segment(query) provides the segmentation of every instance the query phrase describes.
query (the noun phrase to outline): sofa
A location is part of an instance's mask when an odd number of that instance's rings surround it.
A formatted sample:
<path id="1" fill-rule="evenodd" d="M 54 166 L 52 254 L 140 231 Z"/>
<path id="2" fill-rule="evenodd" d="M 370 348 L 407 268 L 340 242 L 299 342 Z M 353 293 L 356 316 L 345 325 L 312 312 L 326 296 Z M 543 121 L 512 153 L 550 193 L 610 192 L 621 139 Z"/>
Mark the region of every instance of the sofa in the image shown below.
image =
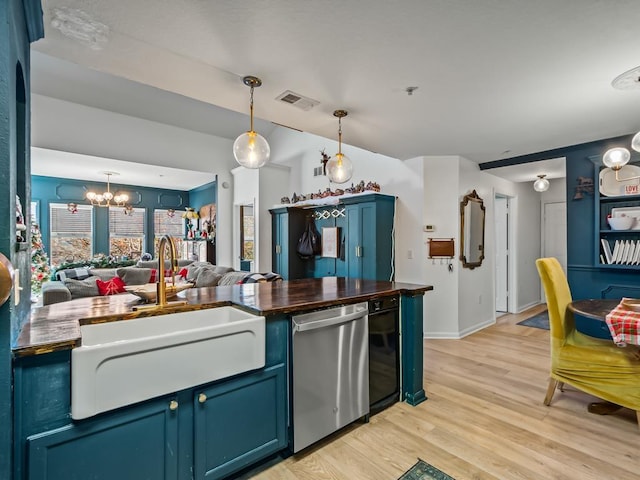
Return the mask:
<path id="1" fill-rule="evenodd" d="M 43 283 L 42 290 L 42 306 L 68 301 L 79 298 L 126 293 L 125 286 L 140 285 L 157 282 L 157 259 L 148 261 L 139 261 L 133 266 L 117 268 L 76 268 L 57 271 L 55 275 L 56 280 Z M 196 288 L 283 280 L 281 276 L 272 272 L 261 274 L 234 270 L 234 268 L 214 265 L 208 262 L 195 262 L 191 260 L 178 260 L 179 271 L 176 276 L 182 281 L 190 282 Z M 165 277 L 171 277 L 170 261 L 165 261 Z"/>

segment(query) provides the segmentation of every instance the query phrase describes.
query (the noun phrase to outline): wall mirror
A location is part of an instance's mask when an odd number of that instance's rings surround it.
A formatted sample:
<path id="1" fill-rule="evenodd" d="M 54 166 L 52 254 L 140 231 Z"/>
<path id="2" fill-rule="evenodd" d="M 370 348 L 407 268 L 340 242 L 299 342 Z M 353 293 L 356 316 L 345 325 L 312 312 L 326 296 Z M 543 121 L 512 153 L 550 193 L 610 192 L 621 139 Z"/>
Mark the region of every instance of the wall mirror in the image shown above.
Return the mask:
<path id="1" fill-rule="evenodd" d="M 485 211 L 485 207 L 482 200 L 477 194 L 474 189 L 473 192 L 464 196 L 460 204 L 461 222 L 460 247 L 460 258 L 463 267 L 472 269 L 481 266 L 484 256 Z"/>

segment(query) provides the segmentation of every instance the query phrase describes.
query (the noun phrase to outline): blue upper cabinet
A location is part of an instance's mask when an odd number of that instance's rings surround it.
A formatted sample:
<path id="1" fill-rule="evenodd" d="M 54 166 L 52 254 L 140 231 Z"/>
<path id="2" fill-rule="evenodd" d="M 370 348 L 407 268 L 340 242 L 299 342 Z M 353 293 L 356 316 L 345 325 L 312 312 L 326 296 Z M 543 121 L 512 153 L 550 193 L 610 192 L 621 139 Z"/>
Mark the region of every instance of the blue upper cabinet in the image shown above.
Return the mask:
<path id="1" fill-rule="evenodd" d="M 296 249 L 298 240 L 304 231 L 306 224 L 306 216 L 312 212 L 297 208 L 282 207 L 270 210 L 272 217 L 272 270 L 280 275 L 286 280 L 298 279 L 307 277 L 307 274 L 305 262 L 297 256 Z"/>
<path id="2" fill-rule="evenodd" d="M 342 198 L 339 204 L 305 209 L 295 208 L 280 208 L 271 210 L 273 217 L 273 269 L 288 279 L 294 278 L 336 276 L 377 280 L 391 280 L 394 269 L 393 260 L 393 233 L 395 197 L 372 193 Z M 336 232 L 323 231 L 324 228 L 337 228 L 337 249 L 330 253 L 325 251 L 311 260 L 301 260 L 295 253 L 298 241 L 306 226 L 307 216 L 313 216 L 316 227 L 322 235 L 328 235 Z M 295 272 L 296 277 L 290 276 Z"/>

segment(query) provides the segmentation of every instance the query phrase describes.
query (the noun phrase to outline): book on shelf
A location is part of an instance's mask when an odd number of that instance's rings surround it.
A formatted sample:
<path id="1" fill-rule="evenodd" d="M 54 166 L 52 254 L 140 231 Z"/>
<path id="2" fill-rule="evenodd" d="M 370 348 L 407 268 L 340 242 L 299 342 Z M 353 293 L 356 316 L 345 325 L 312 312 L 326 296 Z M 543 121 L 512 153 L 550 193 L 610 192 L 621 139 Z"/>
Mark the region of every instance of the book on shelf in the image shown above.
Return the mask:
<path id="1" fill-rule="evenodd" d="M 601 243 L 603 248 L 604 256 L 604 260 L 606 261 L 600 261 L 604 264 L 611 264 L 612 262 L 612 252 L 609 243 L 606 239 L 602 238 Z"/>

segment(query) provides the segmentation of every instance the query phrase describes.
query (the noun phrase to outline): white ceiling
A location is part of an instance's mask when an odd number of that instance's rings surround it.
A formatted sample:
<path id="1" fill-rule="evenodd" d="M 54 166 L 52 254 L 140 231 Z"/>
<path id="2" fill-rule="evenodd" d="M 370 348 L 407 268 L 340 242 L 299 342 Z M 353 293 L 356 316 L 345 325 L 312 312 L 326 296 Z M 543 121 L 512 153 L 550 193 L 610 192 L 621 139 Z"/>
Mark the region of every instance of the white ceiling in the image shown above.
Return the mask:
<path id="1" fill-rule="evenodd" d="M 33 90 L 38 93 L 232 139 L 247 128 L 245 116 L 228 112 L 248 112 L 248 90 L 240 78 L 248 73 L 261 77 L 264 85 L 255 91 L 256 117 L 335 139 L 337 123 L 331 112 L 339 107 L 350 111 L 343 121 L 344 143 L 401 159 L 424 155 L 461 155 L 476 162 L 496 160 L 640 131 L 640 89 L 621 91 L 610 86 L 614 77 L 640 64 L 639 8 L 636 0 L 480 0 L 472 2 L 465 0 L 327 0 L 323 2 L 203 0 L 43 0 L 46 37 L 32 45 L 34 50 L 47 55 L 33 54 Z M 85 40 L 69 38 L 50 25 L 56 11 L 81 19 Z M 319 101 L 319 105 L 305 112 L 275 99 L 287 89 Z M 256 124 L 256 130 L 267 134 L 272 125 L 267 122 Z M 405 91 L 409 86 L 419 88 L 410 96 Z M 72 62 L 61 65 L 56 58 Z"/>

